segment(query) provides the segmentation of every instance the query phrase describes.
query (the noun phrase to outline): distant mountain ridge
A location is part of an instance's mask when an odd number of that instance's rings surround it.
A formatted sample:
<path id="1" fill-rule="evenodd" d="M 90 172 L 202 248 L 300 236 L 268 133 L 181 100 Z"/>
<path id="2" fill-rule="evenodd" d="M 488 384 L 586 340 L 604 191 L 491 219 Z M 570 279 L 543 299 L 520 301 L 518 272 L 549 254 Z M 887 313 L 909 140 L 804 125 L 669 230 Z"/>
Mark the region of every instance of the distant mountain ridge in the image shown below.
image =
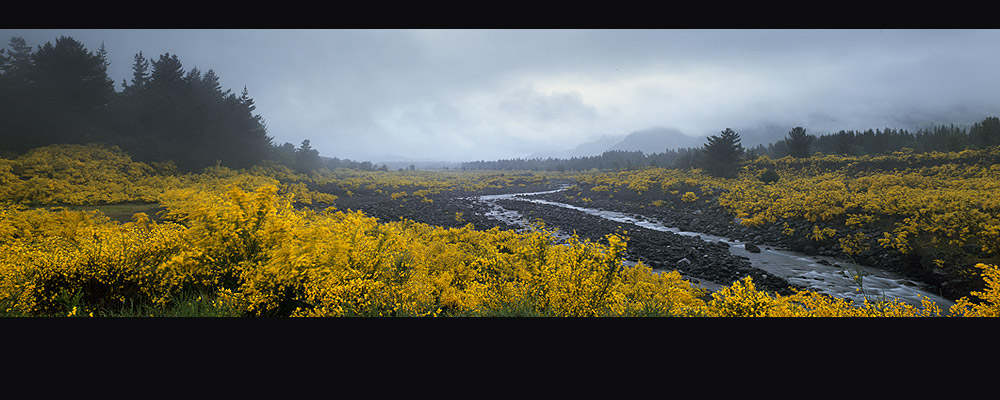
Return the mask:
<path id="1" fill-rule="evenodd" d="M 669 149 L 692 147 L 700 147 L 705 141 L 705 137 L 693 137 L 682 133 L 677 129 L 657 127 L 633 132 L 627 135 L 604 135 L 593 141 L 581 144 L 569 150 L 535 153 L 532 157 L 543 158 L 558 158 L 567 159 L 575 157 L 583 157 L 596 156 L 610 150 L 633 151 L 641 151 L 648 154 L 655 153 L 661 153 Z"/>
<path id="2" fill-rule="evenodd" d="M 700 147 L 704 142 L 706 138 L 689 136 L 674 128 L 661 128 L 657 127 L 631 133 L 619 142 L 606 150 L 641 151 L 645 153 L 662 153 L 669 149 L 696 147 Z"/>
<path id="3" fill-rule="evenodd" d="M 569 150 L 540 152 L 532 154 L 532 158 L 548 158 L 567 159 L 575 157 L 585 157 L 599 155 L 606 151 L 616 144 L 623 140 L 625 136 L 621 135 L 604 135 L 594 141 L 583 143 Z"/>
<path id="4" fill-rule="evenodd" d="M 818 116 L 820 128 L 809 122 L 782 122 L 770 120 L 747 124 L 739 124 L 731 126 L 721 125 L 721 129 L 696 136 L 687 135 L 675 128 L 655 127 L 630 133 L 626 135 L 605 135 L 593 141 L 584 143 L 568 150 L 533 153 L 532 158 L 545 158 L 568 159 L 575 157 L 583 157 L 596 156 L 610 150 L 639 151 L 649 154 L 684 148 L 702 148 L 707 142 L 707 136 L 718 135 L 726 128 L 731 128 L 740 135 L 742 146 L 746 149 L 761 145 L 766 146 L 782 141 L 793 128 L 801 126 L 807 129 L 807 133 L 816 136 L 834 133 L 839 130 L 858 130 L 888 128 L 905 129 L 914 132 L 920 129 L 928 129 L 938 126 L 953 124 L 961 126 L 969 126 L 987 116 L 997 114 L 993 108 L 968 105 L 961 105 L 943 112 L 931 112 L 923 110 L 909 110 L 885 117 L 887 122 L 883 124 L 859 123 L 842 123 L 844 127 L 835 129 L 825 125 L 831 125 L 832 117 Z"/>

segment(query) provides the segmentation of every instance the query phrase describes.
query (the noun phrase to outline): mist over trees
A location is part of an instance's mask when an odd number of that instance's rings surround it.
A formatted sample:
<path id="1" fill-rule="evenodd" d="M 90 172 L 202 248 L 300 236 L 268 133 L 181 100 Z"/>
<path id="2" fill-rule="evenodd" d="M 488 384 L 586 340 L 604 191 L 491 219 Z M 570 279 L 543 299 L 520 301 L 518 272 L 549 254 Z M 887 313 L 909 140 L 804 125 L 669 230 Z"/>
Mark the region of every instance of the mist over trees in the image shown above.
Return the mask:
<path id="1" fill-rule="evenodd" d="M 705 159 L 703 165 L 705 169 L 713 175 L 722 176 L 730 176 L 736 173 L 738 165 L 744 154 L 745 150 L 741 144 L 739 134 L 727 127 L 720 135 L 709 136 L 703 150 L 705 155 Z"/>
<path id="2" fill-rule="evenodd" d="M 131 82 L 123 82 L 124 89 L 110 106 L 116 118 L 111 126 L 113 134 L 109 141 L 117 144 L 138 159 L 161 162 L 172 161 L 183 170 L 198 170 L 217 163 L 234 168 L 248 168 L 269 157 L 273 146 L 262 117 L 254 113 L 255 105 L 246 88 L 238 96 L 230 90 L 222 90 L 218 77 L 212 69 L 203 73 L 196 67 L 186 71 L 177 56 L 166 53 L 151 61 L 140 52 L 135 57 Z"/>
<path id="3" fill-rule="evenodd" d="M 552 158 L 504 159 L 493 161 L 476 161 L 464 162 L 459 165 L 461 170 L 520 170 L 543 171 L 585 171 L 593 169 L 602 170 L 627 170 L 648 167 L 665 167 L 669 168 L 679 164 L 684 157 L 690 157 L 689 153 L 695 152 L 697 149 L 667 149 L 662 153 L 647 154 L 641 151 L 615 150 L 606 151 L 599 155 L 594 156 L 574 157 L 567 159 Z"/>
<path id="4" fill-rule="evenodd" d="M 103 46 L 93 52 L 71 37 L 63 36 L 32 49 L 22 37 L 11 38 L 7 48 L 0 50 L 0 156 L 6 157 L 51 144 L 78 144 L 95 143 L 120 147 L 138 161 L 163 163 L 171 162 L 181 171 L 195 171 L 215 165 L 244 169 L 268 160 L 279 163 L 304 173 L 321 168 L 336 169 L 389 170 L 370 162 L 324 157 L 305 140 L 297 147 L 291 143 L 275 144 L 267 132 L 267 127 L 245 85 L 239 93 L 221 87 L 218 75 L 212 70 L 186 69 L 177 55 L 168 53 L 149 58 L 141 51 L 133 57 L 131 78 L 122 80 L 120 92 L 108 75 L 107 54 Z M 906 149 L 920 152 L 949 151 L 1000 146 L 1000 118 L 988 117 L 967 127 L 941 125 L 910 132 L 904 129 L 888 128 L 809 135 L 801 125 L 791 129 L 784 138 L 771 144 L 742 148 L 738 133 L 728 128 L 720 135 L 709 137 L 703 147 L 667 149 L 660 153 L 614 150 L 590 157 L 517 159 L 464 162 L 460 169 L 559 171 L 622 170 L 650 167 L 699 168 L 718 175 L 731 175 L 738 160 L 763 157 L 808 157 L 814 154 L 863 155 L 885 154 Z"/>
<path id="5" fill-rule="evenodd" d="M 809 148 L 816 137 L 806 134 L 806 129 L 799 127 L 794 127 L 788 134 L 787 138 L 785 138 L 783 142 L 786 148 L 788 155 L 797 158 L 805 158 L 810 156 Z"/>
<path id="6" fill-rule="evenodd" d="M 274 160 L 299 169 L 320 167 L 318 152 L 309 148 L 306 140 L 302 149 L 291 148 L 289 160 L 283 159 L 290 143 L 275 147 L 262 117 L 254 112 L 256 107 L 245 85 L 239 94 L 221 88 L 218 75 L 211 69 L 204 72 L 195 67 L 186 70 L 177 55 L 167 53 L 148 59 L 141 51 L 134 56 L 131 78 L 121 82 L 123 88 L 119 93 L 107 72 L 108 62 L 103 46 L 97 52 L 89 51 L 80 42 L 64 36 L 33 49 L 20 37 L 11 38 L 8 48 L 0 52 L 0 154 L 20 154 L 32 148 L 55 144 L 76 144 L 95 143 L 121 147 L 139 162 L 172 162 L 180 171 L 196 171 L 216 164 L 233 168 L 247 168 L 267 160 Z"/>
<path id="7" fill-rule="evenodd" d="M 861 131 L 845 130 L 818 136 L 807 134 L 807 129 L 800 126 L 791 129 L 783 139 L 765 145 L 761 144 L 750 148 L 742 148 L 738 133 L 728 128 L 719 135 L 707 138 L 707 143 L 701 148 L 688 148 L 666 149 L 661 153 L 646 153 L 639 151 L 605 151 L 602 155 L 564 159 L 554 158 L 512 159 L 466 162 L 461 164 L 461 169 L 493 170 L 575 171 L 598 170 L 625 170 L 649 167 L 679 168 L 683 169 L 700 168 L 711 173 L 723 175 L 733 172 L 733 165 L 740 159 L 753 159 L 760 156 L 773 158 L 792 157 L 809 157 L 816 153 L 854 156 L 887 154 L 908 149 L 918 152 L 942 151 L 946 152 L 985 148 L 1000 145 L 1000 117 L 988 117 L 967 127 L 961 127 L 953 124 L 936 126 L 911 133 L 904 129 L 886 128 Z"/>
<path id="8" fill-rule="evenodd" d="M 109 124 L 111 118 L 109 106 L 115 93 L 113 83 L 106 73 L 106 61 L 103 50 L 96 53 L 86 50 L 79 42 L 67 37 L 61 37 L 53 44 L 49 42 L 34 51 L 20 38 L 11 38 L 8 51 L 0 54 L 0 135 L 3 139 L 1 151 L 19 153 L 31 148 L 56 143 L 67 143 L 74 144 L 105 140 L 111 135 Z"/>

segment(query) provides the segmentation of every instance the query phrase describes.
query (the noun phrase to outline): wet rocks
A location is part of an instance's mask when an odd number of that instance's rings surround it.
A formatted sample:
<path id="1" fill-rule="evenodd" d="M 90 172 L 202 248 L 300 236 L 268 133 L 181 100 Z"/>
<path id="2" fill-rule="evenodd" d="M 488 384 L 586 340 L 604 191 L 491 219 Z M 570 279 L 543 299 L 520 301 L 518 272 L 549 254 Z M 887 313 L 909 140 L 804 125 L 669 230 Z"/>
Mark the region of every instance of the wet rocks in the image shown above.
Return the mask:
<path id="1" fill-rule="evenodd" d="M 696 236 L 688 236 L 648 229 L 637 225 L 612 221 L 585 213 L 561 207 L 516 200 L 499 200 L 498 204 L 507 209 L 515 210 L 532 220 L 537 219 L 544 221 L 547 227 L 559 228 L 562 232 L 575 232 L 580 238 L 603 242 L 607 234 L 618 233 L 628 236 L 628 252 L 632 260 L 639 255 L 655 268 L 680 270 L 686 275 L 727 285 L 750 275 L 759 289 L 784 294 L 791 294 L 790 284 L 782 278 L 768 275 L 764 271 L 752 266 L 748 260 L 731 254 L 727 244 L 718 242 L 707 242 Z"/>
<path id="2" fill-rule="evenodd" d="M 337 208 L 360 210 L 383 221 L 395 221 L 403 219 L 445 227 L 461 227 L 471 223 L 477 229 L 524 229 L 524 227 L 497 220 L 486 215 L 496 205 L 517 212 L 528 222 L 542 221 L 546 228 L 566 234 L 576 234 L 579 238 L 606 243 L 606 236 L 615 233 L 628 237 L 627 258 L 632 261 L 640 261 L 656 269 L 680 270 L 685 276 L 727 285 L 748 276 L 752 277 L 758 289 L 784 294 L 791 294 L 790 284 L 782 278 L 771 276 L 752 266 L 747 259 L 730 254 L 728 243 L 722 242 L 707 242 L 700 238 L 652 230 L 633 224 L 616 222 L 571 209 L 519 200 L 496 200 L 490 203 L 477 201 L 473 198 L 441 195 L 433 198 L 433 202 L 424 202 L 414 199 L 404 201 L 385 199 L 370 199 L 338 202 Z M 712 216 L 718 213 L 710 208 L 702 211 L 701 219 L 690 230 L 701 230 L 719 219 Z"/>

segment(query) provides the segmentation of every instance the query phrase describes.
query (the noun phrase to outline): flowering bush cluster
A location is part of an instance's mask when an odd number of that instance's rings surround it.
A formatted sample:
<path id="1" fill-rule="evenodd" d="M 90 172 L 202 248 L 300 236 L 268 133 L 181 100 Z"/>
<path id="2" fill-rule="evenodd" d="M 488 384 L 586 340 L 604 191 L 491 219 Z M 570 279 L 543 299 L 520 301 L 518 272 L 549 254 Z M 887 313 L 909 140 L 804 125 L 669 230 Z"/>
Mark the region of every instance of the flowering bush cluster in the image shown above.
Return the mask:
<path id="1" fill-rule="evenodd" d="M 322 193 L 312 189 L 322 175 L 303 179 L 277 167 L 240 172 L 219 167 L 181 176 L 162 172 L 170 167 L 133 163 L 119 151 L 82 146 L 49 148 L 45 161 L 28 156 L 13 160 L 0 160 L 0 181 L 4 182 L 0 212 L 0 313 L 6 315 L 57 316 L 165 315 L 196 302 L 196 315 L 275 316 L 929 316 L 942 314 L 936 304 L 926 301 L 920 307 L 890 300 L 856 303 L 806 291 L 783 297 L 756 290 L 748 277 L 710 295 L 687 282 L 675 271 L 658 272 L 641 263 L 630 267 L 624 261 L 626 238 L 611 234 L 600 242 L 561 237 L 540 227 L 528 232 L 437 227 L 404 220 L 384 223 L 358 212 L 294 207 L 302 197 L 332 204 Z M 624 184 L 681 196 L 741 193 L 738 182 L 702 176 L 698 171 L 651 170 L 619 175 L 605 184 L 612 193 Z M 72 204 L 76 202 L 156 201 L 166 209 L 156 220 L 140 212 L 127 222 L 113 221 L 99 212 L 32 208 L 24 204 Z M 950 310 L 952 315 L 997 316 L 1000 273 L 995 265 L 980 264 L 987 288 L 970 294 L 979 300 L 962 299 Z M 438 180 L 456 185 L 468 178 L 447 174 L 418 184 L 401 184 L 387 194 L 432 190 Z M 355 176 L 357 188 L 387 189 L 400 177 L 372 171 L 368 185 Z M 115 198 L 92 197 L 106 188 L 94 182 L 103 179 L 122 191 Z M 862 224 L 883 216 L 852 209 L 852 223 Z M 510 185 L 517 181 L 498 174 L 486 182 Z M 796 180 L 787 172 L 772 188 Z M 908 187 L 921 188 L 916 175 Z M 840 186 L 831 181 L 825 185 L 835 192 Z M 580 178 L 603 181 L 597 174 Z M 818 228 L 811 235 L 831 234 Z M 81 151 L 92 158 L 80 161 Z"/>
<path id="2" fill-rule="evenodd" d="M 703 291 L 690 286 L 675 273 L 656 273 L 644 265 L 628 267 L 623 264 L 624 238 L 609 235 L 606 245 L 572 238 L 560 242 L 550 233 L 541 229 L 526 233 L 499 230 L 447 229 L 406 221 L 382 223 L 359 212 L 319 211 L 292 208 L 291 195 L 278 195 L 276 186 L 263 186 L 251 191 L 232 186 L 228 190 L 196 193 L 180 189 L 163 195 L 167 220 L 157 222 L 140 213 L 131 222 L 117 223 L 95 212 L 46 211 L 5 207 L 0 217 L 0 300 L 5 312 L 18 315 L 107 314 L 138 303 L 150 307 L 171 307 L 182 294 L 198 293 L 234 315 L 257 316 L 414 316 L 471 315 L 613 316 L 630 315 L 689 315 L 701 312 Z"/>
<path id="3" fill-rule="evenodd" d="M 279 195 L 274 185 L 246 191 L 235 186 L 223 191 L 192 193 L 179 191 L 166 194 L 167 220 L 155 221 L 140 213 L 129 223 L 114 222 L 96 212 L 31 210 L 6 206 L 0 214 L 0 302 L 8 315 L 114 315 L 122 309 L 138 305 L 153 309 L 174 307 L 194 294 L 210 300 L 213 308 L 223 315 L 256 316 L 866 316 L 921 316 L 941 314 L 935 303 L 916 307 L 895 300 L 858 304 L 808 292 L 783 297 L 755 290 L 750 278 L 714 293 L 707 302 L 704 291 L 689 284 L 675 272 L 653 272 L 647 265 L 624 265 L 625 238 L 612 235 L 604 243 L 559 238 L 541 228 L 528 232 L 436 227 L 403 220 L 384 224 L 359 212 L 321 211 L 294 208 L 289 195 Z M 961 301 L 955 311 L 961 315 L 987 315 L 996 311 L 997 267 L 983 265 L 990 287 L 977 295 L 988 302 Z"/>
<path id="4" fill-rule="evenodd" d="M 995 195 L 1000 189 L 1000 152 L 999 148 L 943 153 L 899 152 L 891 155 L 850 157 L 833 155 L 804 158 L 787 157 L 775 160 L 764 156 L 745 162 L 739 175 L 728 179 L 708 175 L 697 169 L 687 170 L 656 168 L 579 176 L 582 186 L 590 185 L 594 193 L 629 191 L 636 194 L 644 193 L 661 207 L 667 200 L 695 201 L 695 192 L 716 194 L 713 199 L 702 195 L 702 200 L 720 205 L 746 226 L 778 225 L 790 239 L 837 244 L 844 255 L 853 256 L 877 248 L 908 254 L 919 251 L 924 258 L 932 259 L 948 273 L 967 276 L 977 262 L 1000 260 L 1000 198 Z M 758 177 L 765 171 L 772 171 L 778 178 L 764 182 Z M 794 229 L 803 223 L 809 224 L 806 229 Z"/>

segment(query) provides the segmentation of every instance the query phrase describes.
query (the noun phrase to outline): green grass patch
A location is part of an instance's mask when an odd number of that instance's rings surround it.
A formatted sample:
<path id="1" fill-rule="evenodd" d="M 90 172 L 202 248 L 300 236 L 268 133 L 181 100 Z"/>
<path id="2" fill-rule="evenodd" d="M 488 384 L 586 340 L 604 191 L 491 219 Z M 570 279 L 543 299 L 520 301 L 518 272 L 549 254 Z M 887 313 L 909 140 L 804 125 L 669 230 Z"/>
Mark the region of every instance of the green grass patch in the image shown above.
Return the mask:
<path id="1" fill-rule="evenodd" d="M 130 221 L 133 215 L 137 213 L 146 213 L 150 219 L 159 220 L 159 212 L 166 209 L 158 203 L 140 203 L 126 203 L 95 205 L 63 205 L 47 207 L 51 210 L 86 211 L 98 210 L 111 219 L 120 222 L 125 222 Z"/>

